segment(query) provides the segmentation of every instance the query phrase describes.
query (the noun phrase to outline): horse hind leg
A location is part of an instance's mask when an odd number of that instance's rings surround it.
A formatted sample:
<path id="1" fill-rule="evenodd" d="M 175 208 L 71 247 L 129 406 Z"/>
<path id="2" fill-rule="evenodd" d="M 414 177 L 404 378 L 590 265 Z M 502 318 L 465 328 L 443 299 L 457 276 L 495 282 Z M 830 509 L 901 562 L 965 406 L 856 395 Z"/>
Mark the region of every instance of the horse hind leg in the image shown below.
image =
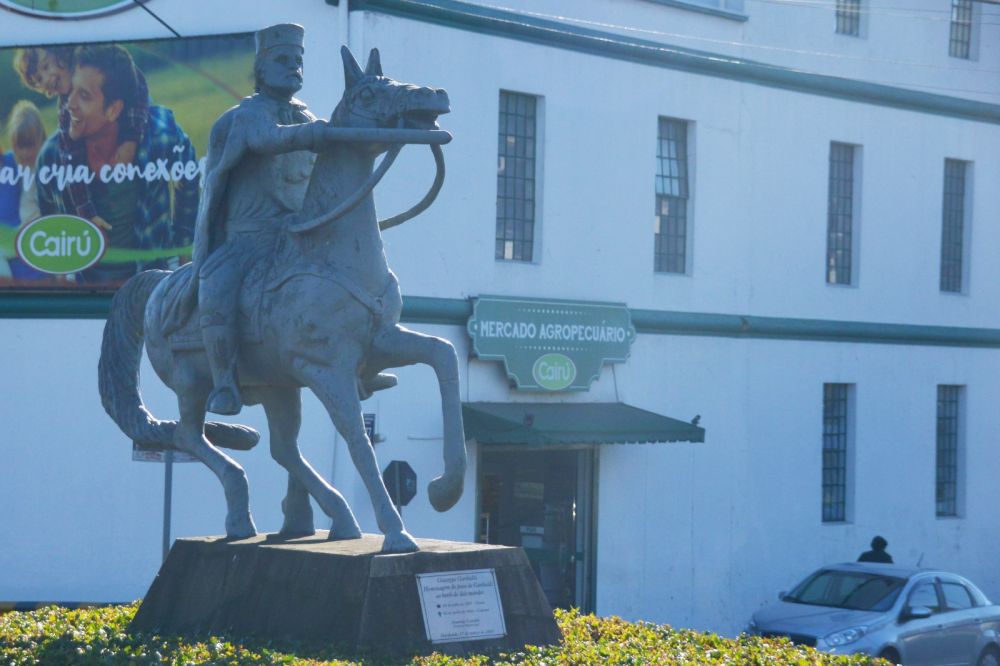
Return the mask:
<path id="1" fill-rule="evenodd" d="M 222 484 L 227 504 L 227 514 L 225 523 L 227 538 L 247 538 L 258 534 L 249 510 L 249 491 L 246 473 L 240 465 L 209 442 L 203 435 L 207 390 L 187 387 L 177 389 L 180 419 L 174 433 L 174 445 L 176 449 L 192 454 L 210 468 Z"/>
<path id="2" fill-rule="evenodd" d="M 382 552 L 389 553 L 413 552 L 420 549 L 411 536 L 405 531 L 402 520 L 391 500 L 383 481 L 373 447 L 365 431 L 361 407 L 357 392 L 357 378 L 352 366 L 343 362 L 334 367 L 326 367 L 303 362 L 300 372 L 305 384 L 311 388 L 327 409 L 336 428 L 347 444 L 353 462 L 365 485 L 372 503 L 377 523 L 384 536 Z"/>
<path id="3" fill-rule="evenodd" d="M 272 389 L 262 390 L 260 395 L 268 420 L 272 458 L 288 471 L 288 489 L 282 504 L 284 522 L 280 532 L 284 536 L 302 536 L 315 534 L 312 509 L 308 498 L 312 495 L 332 521 L 330 535 L 331 540 L 352 539 L 361 537 L 361 530 L 347 502 L 339 492 L 324 481 L 302 456 L 297 442 L 301 421 L 301 402 L 299 389 Z"/>

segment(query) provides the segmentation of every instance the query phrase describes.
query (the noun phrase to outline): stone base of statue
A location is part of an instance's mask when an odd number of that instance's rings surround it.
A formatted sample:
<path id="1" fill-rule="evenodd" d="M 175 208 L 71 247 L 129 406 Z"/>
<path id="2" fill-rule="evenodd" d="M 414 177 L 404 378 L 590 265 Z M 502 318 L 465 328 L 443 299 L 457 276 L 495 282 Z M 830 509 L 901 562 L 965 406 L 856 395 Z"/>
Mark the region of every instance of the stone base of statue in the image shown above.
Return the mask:
<path id="1" fill-rule="evenodd" d="M 522 548 L 419 539 L 419 553 L 380 555 L 382 536 L 369 535 L 349 541 L 326 541 L 326 532 L 320 531 L 314 536 L 288 540 L 273 535 L 233 541 L 218 537 L 177 539 L 131 624 L 130 630 L 166 633 L 209 633 L 321 642 L 391 654 L 425 654 L 434 651 L 456 654 L 519 650 L 526 644 L 541 645 L 558 643 L 561 639 L 550 608 Z"/>

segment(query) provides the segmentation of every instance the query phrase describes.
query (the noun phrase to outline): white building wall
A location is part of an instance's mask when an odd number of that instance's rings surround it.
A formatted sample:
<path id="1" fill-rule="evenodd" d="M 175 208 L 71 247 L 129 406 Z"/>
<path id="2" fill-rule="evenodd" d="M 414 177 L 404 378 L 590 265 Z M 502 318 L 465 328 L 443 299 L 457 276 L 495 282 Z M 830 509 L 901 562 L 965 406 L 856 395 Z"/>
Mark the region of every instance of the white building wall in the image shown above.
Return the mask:
<path id="1" fill-rule="evenodd" d="M 1000 181 L 1000 126 L 835 99 L 616 60 L 373 13 L 352 15 L 349 40 L 359 59 L 377 45 L 387 76 L 448 89 L 453 111 L 440 123 L 456 137 L 445 149 L 449 175 L 437 203 L 418 220 L 385 233 L 386 252 L 406 295 L 457 298 L 493 294 L 626 302 L 632 308 L 965 327 L 996 327 L 1000 204 L 988 185 Z M 820 563 L 855 558 L 874 533 L 885 533 L 897 561 L 947 567 L 968 575 L 999 599 L 1000 580 L 992 565 L 1000 530 L 991 519 L 1000 464 L 992 449 L 999 426 L 990 398 L 1000 393 L 996 350 L 639 334 L 628 363 L 606 368 L 589 392 L 558 397 L 570 401 L 620 401 L 686 420 L 701 413 L 706 444 L 600 446 L 597 549 L 597 612 L 733 633 L 752 612 Z M 0 600 L 127 600 L 142 596 L 160 561 L 162 466 L 130 462 L 129 443 L 100 409 L 95 377 L 103 321 L 6 319 L 0 322 L 8 391 L 0 411 L 4 440 L 0 463 Z M 660 30 L 649 39 L 859 79 L 906 83 L 900 61 L 925 63 L 917 82 L 932 91 L 999 87 L 1000 51 L 984 38 L 1000 27 L 983 25 L 979 61 L 955 64 L 944 56 L 925 55 L 922 45 L 940 38 L 941 24 L 923 21 L 922 41 L 902 27 L 887 26 L 889 14 L 871 13 L 864 47 L 847 46 L 813 7 L 745 0 L 746 23 L 678 10 L 643 0 L 568 3 L 509 0 L 506 6 L 591 21 L 585 26 L 633 35 L 618 25 Z M 417 471 L 421 491 L 402 515 L 418 536 L 470 540 L 475 537 L 476 446 L 471 447 L 466 495 L 452 512 L 437 515 L 426 502 L 425 483 L 441 471 L 440 411 L 430 369 L 400 370 L 400 386 L 365 403 L 378 417 L 380 463 L 405 458 Z M 532 265 L 494 261 L 497 97 L 501 89 L 542 96 L 539 253 Z M 183 36 L 244 31 L 287 20 L 307 26 L 306 86 L 301 95 L 321 117 L 329 114 L 343 89 L 338 40 L 348 35 L 341 9 L 313 0 L 253 4 L 217 1 L 210 13 L 193 0 L 176 0 L 153 8 Z M 690 277 L 652 273 L 654 181 L 658 115 L 692 121 L 693 265 Z M 860 276 L 856 287 L 829 287 L 824 279 L 829 141 L 861 144 Z M 819 520 L 823 382 L 856 384 L 854 521 L 826 526 Z M 934 518 L 935 385 L 967 385 L 967 499 L 963 519 Z M 938 292 L 943 161 L 947 156 L 974 162 L 969 294 Z M 49 22 L 3 13 L 0 41 L 4 45 L 81 40 L 132 39 L 168 36 L 152 18 L 135 9 L 93 22 Z M 344 493 L 367 531 L 376 530 L 364 490 L 318 401 L 307 396 L 301 440 L 304 455 Z M 221 487 L 201 465 L 176 465 L 173 536 L 220 533 L 225 515 Z M 278 530 L 285 477 L 268 455 L 263 411 L 251 407 L 238 419 L 265 432 L 257 450 L 233 454 L 251 478 L 251 505 L 259 530 Z M 469 338 L 459 326 L 412 326 L 455 341 L 462 364 L 464 398 L 472 402 L 539 399 L 510 391 L 499 364 L 470 360 Z M 403 210 L 421 197 L 432 177 L 428 151 L 412 147 L 404 151 L 376 195 L 382 216 Z M 153 412 L 162 419 L 177 416 L 173 398 L 145 365 L 142 390 Z M 845 57 L 825 58 L 801 50 L 837 52 Z"/>
<path id="2" fill-rule="evenodd" d="M 683 2 L 647 0 L 507 0 L 498 3 L 475 0 L 475 4 L 498 8 L 508 8 L 530 17 L 553 21 L 580 28 L 606 31 L 638 39 L 794 68 L 801 71 L 873 82 L 995 103 L 1000 99 L 1000 8 L 987 2 L 976 2 L 976 31 L 970 60 L 949 57 L 950 3 L 942 0 L 912 0 L 904 4 L 890 0 L 862 0 L 860 37 L 836 34 L 835 1 L 743 0 L 743 21 L 701 13 L 697 6 L 711 3 L 691 0 L 688 10 L 678 8 Z"/>
<path id="3" fill-rule="evenodd" d="M 600 448 L 597 611 L 728 632 L 739 631 L 753 612 L 823 563 L 854 560 L 874 534 L 885 534 L 896 563 L 946 568 L 966 573 L 995 599 L 1000 589 L 991 554 L 1000 535 L 992 516 L 998 493 L 990 479 L 997 471 L 995 440 L 1000 421 L 988 404 L 997 389 L 998 360 L 991 349 L 956 354 L 952 349 L 832 343 L 713 339 L 673 336 L 639 336 L 629 363 L 617 371 L 619 384 L 628 387 L 625 402 L 684 418 L 699 412 L 706 434 L 706 444 L 607 446 Z M 824 382 L 855 384 L 855 411 L 853 520 L 839 524 L 821 523 L 822 411 Z M 961 519 L 935 519 L 935 477 L 936 385 L 966 384 L 970 428 L 965 437 L 967 499 Z M 648 371 L 653 362 L 663 373 Z"/>

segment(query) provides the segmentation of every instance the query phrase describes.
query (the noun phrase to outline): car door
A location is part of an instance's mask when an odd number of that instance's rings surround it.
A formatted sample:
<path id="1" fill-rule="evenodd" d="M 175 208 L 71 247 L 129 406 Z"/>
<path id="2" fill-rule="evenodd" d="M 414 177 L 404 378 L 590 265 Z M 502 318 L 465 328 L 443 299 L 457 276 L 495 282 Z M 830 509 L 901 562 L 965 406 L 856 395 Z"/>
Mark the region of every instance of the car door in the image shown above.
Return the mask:
<path id="1" fill-rule="evenodd" d="M 903 663 L 907 666 L 943 666 L 943 652 L 941 648 L 942 627 L 940 613 L 941 609 L 936 582 L 932 579 L 926 579 L 916 583 L 909 594 L 900 619 L 899 639 L 898 643 Z M 907 607 L 925 607 L 931 610 L 932 616 L 925 618 L 905 618 Z"/>
<path id="2" fill-rule="evenodd" d="M 977 656 L 976 651 L 980 629 L 979 615 L 972 595 L 966 587 L 956 579 L 942 577 L 939 582 L 945 607 L 940 619 L 943 626 L 941 644 L 943 663 L 967 665 L 973 663 Z"/>

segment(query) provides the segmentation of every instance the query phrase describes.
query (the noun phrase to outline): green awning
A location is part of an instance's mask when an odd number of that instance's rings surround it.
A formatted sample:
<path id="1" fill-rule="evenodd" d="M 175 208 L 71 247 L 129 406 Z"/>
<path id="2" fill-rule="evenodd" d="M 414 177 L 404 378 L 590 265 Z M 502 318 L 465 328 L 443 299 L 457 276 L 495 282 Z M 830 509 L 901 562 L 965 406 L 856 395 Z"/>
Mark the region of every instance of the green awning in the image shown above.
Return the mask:
<path id="1" fill-rule="evenodd" d="M 507 403 L 474 402 L 462 404 L 466 439 L 473 439 L 482 444 L 509 445 L 562 445 L 618 443 L 688 442 L 704 442 L 704 429 L 692 423 L 671 418 L 621 403 L 555 403 L 521 402 Z"/>

